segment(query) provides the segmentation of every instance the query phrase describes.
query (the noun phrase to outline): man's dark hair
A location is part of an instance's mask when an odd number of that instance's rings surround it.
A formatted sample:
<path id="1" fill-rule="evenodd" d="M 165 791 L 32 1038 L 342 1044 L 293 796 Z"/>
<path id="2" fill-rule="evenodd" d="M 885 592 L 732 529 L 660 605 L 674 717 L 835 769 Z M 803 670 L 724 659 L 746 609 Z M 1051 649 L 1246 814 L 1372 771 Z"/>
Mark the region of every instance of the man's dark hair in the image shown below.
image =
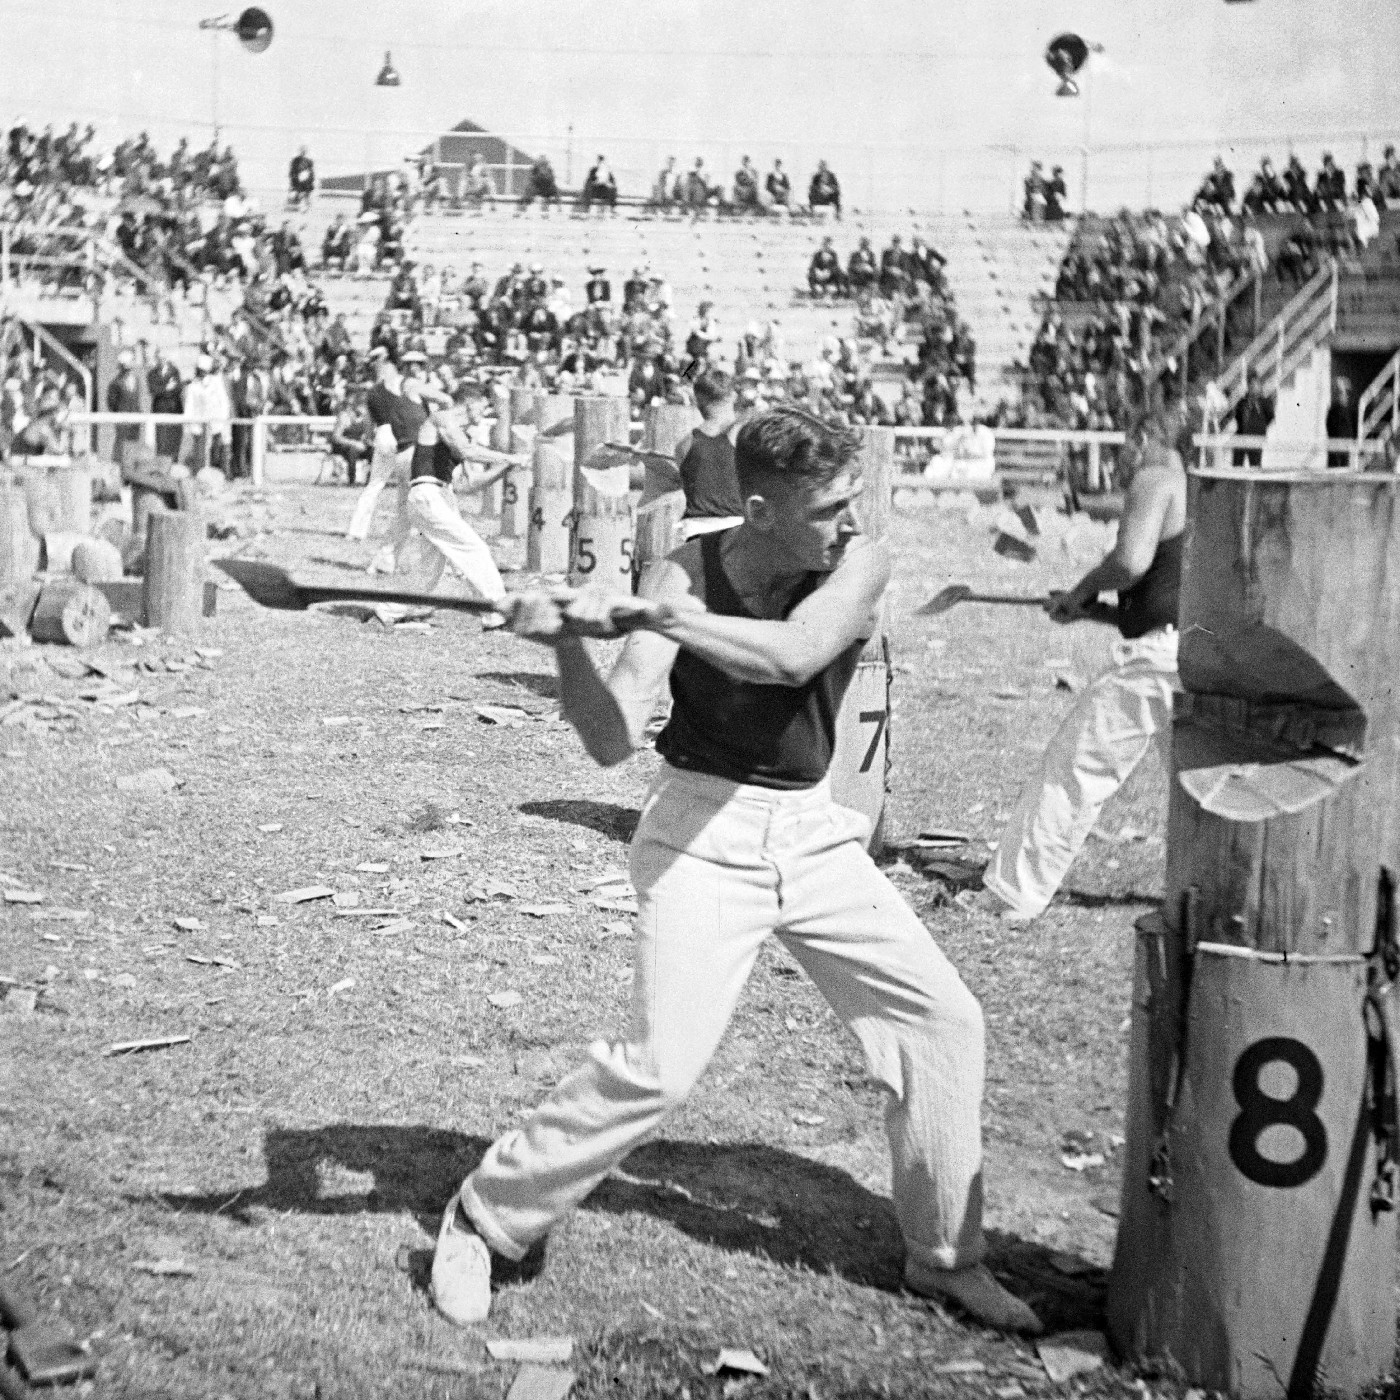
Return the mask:
<path id="1" fill-rule="evenodd" d="M 861 435 L 852 429 L 830 425 L 802 409 L 783 406 L 762 413 L 746 422 L 737 435 L 735 446 L 735 469 L 744 495 L 761 490 L 762 483 L 778 480 L 788 483 L 826 484 L 839 475 L 850 463 L 861 447 Z"/>
<path id="2" fill-rule="evenodd" d="M 693 390 L 698 406 L 703 409 L 726 398 L 733 390 L 733 381 L 730 375 L 722 369 L 712 367 L 704 370 L 694 379 Z"/>

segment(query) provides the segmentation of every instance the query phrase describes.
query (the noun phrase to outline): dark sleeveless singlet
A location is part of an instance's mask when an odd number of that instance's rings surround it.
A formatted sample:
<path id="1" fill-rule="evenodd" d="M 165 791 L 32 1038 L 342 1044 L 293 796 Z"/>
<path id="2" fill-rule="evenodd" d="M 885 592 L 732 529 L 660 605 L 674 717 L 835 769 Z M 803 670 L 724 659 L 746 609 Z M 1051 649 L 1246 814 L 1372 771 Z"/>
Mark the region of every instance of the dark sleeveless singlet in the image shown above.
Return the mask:
<path id="1" fill-rule="evenodd" d="M 1164 626 L 1177 624 L 1178 618 L 1184 532 L 1159 543 L 1151 564 L 1145 574 L 1132 586 L 1119 594 L 1118 611 L 1118 626 L 1123 638 L 1136 639 Z"/>
<path id="2" fill-rule="evenodd" d="M 672 716 L 656 742 L 657 751 L 674 767 L 708 774 L 739 783 L 777 789 L 812 788 L 826 776 L 834 748 L 837 711 L 857 665 L 863 642 L 857 641 L 802 687 L 790 687 L 737 680 L 682 648 L 671 669 Z M 724 616 L 751 617 L 724 572 L 720 544 L 728 530 L 701 536 L 705 601 L 710 612 Z M 782 616 L 787 617 L 828 575 L 814 572 L 800 585 Z"/>
<path id="3" fill-rule="evenodd" d="M 679 467 L 686 503 L 684 519 L 742 516 L 745 512 L 734 464 L 734 448 L 726 433 L 711 435 L 697 431 L 692 434 L 692 443 Z"/>
<path id="4" fill-rule="evenodd" d="M 414 447 L 410 475 L 410 484 L 425 480 L 434 481 L 451 486 L 455 468 L 462 458 L 455 448 L 444 439 L 432 444 L 419 444 Z"/>

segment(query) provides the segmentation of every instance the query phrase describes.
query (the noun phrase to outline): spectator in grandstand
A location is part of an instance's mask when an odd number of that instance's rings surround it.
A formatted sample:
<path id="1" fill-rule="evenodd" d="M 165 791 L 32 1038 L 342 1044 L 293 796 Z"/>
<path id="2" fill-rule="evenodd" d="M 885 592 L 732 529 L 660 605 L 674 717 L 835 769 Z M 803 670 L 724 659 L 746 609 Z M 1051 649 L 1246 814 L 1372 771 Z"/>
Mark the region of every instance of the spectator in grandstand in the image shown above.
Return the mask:
<path id="1" fill-rule="evenodd" d="M 1039 160 L 1033 160 L 1028 174 L 1023 182 L 1023 201 L 1022 218 L 1031 223 L 1044 221 L 1046 205 L 1046 184 L 1042 164 Z"/>
<path id="2" fill-rule="evenodd" d="M 847 283 L 852 294 L 858 296 L 871 290 L 875 286 L 878 276 L 876 259 L 868 236 L 862 236 L 856 249 L 851 254 L 847 267 Z"/>
<path id="3" fill-rule="evenodd" d="M 890 244 L 881 253 L 879 283 L 881 296 L 890 299 L 903 293 L 909 280 L 908 255 L 902 245 L 900 235 L 896 233 L 891 236 Z"/>
<path id="4" fill-rule="evenodd" d="M 1212 169 L 1197 192 L 1193 202 L 1197 205 L 1217 210 L 1221 213 L 1228 214 L 1232 212 L 1235 197 L 1234 174 L 1225 166 L 1222 156 L 1216 155 Z"/>
<path id="5" fill-rule="evenodd" d="M 838 222 L 842 215 L 841 189 L 836 176 L 828 167 L 825 160 L 820 160 L 809 184 L 808 197 L 809 207 L 814 211 L 832 209 Z"/>
<path id="6" fill-rule="evenodd" d="M 229 382 L 230 409 L 234 419 L 250 419 L 266 415 L 272 408 L 272 379 L 260 355 L 250 355 L 234 362 Z M 234 421 L 231 426 L 229 475 L 231 479 L 252 476 L 252 424 Z"/>
<path id="7" fill-rule="evenodd" d="M 760 214 L 764 212 L 760 199 L 758 175 L 748 155 L 743 155 L 739 169 L 735 171 L 733 187 L 733 205 L 735 212 L 742 214 Z"/>
<path id="8" fill-rule="evenodd" d="M 773 167 L 765 179 L 765 187 L 770 204 L 776 212 L 789 212 L 791 197 L 791 182 L 783 167 L 781 159 L 775 159 Z"/>
<path id="9" fill-rule="evenodd" d="M 696 157 L 693 167 L 685 177 L 681 201 L 688 210 L 696 215 L 708 208 L 712 201 L 717 204 L 722 204 L 722 191 L 711 185 L 705 173 L 703 158 Z"/>
<path id="10" fill-rule="evenodd" d="M 1045 221 L 1051 223 L 1057 223 L 1063 220 L 1066 214 L 1067 189 L 1062 166 L 1056 164 L 1052 169 L 1051 177 L 1045 184 Z"/>
<path id="11" fill-rule="evenodd" d="M 708 362 L 713 348 L 721 337 L 719 325 L 713 314 L 713 302 L 703 300 L 698 306 L 696 315 L 689 328 L 684 351 L 690 360 L 702 365 Z"/>
<path id="12" fill-rule="evenodd" d="M 606 275 L 606 268 L 600 265 L 588 268 L 589 279 L 585 286 L 585 300 L 588 307 L 599 306 L 611 311 L 611 284 Z"/>
<path id="13" fill-rule="evenodd" d="M 813 255 L 808 270 L 808 286 L 813 298 L 845 295 L 848 290 L 848 282 L 833 244 L 832 237 L 823 237 L 821 245 Z"/>
<path id="14" fill-rule="evenodd" d="M 1291 153 L 1284 174 L 1284 183 L 1287 200 L 1295 212 L 1310 213 L 1315 207 L 1313 195 L 1309 187 L 1307 173 L 1296 153 Z"/>
<path id="15" fill-rule="evenodd" d="M 594 164 L 588 171 L 578 199 L 578 208 L 585 213 L 589 212 L 593 205 L 597 204 L 615 212 L 618 193 L 616 180 L 604 156 L 600 153 Z"/>
<path id="16" fill-rule="evenodd" d="M 152 361 L 146 377 L 151 412 L 159 414 L 179 414 L 183 412 L 183 384 L 179 371 L 157 343 L 152 350 Z M 158 455 L 173 462 L 179 460 L 183 426 L 178 423 L 157 425 L 155 429 L 155 449 Z"/>
<path id="17" fill-rule="evenodd" d="M 1263 437 L 1274 420 L 1275 414 L 1275 400 L 1263 392 L 1262 380 L 1257 367 L 1248 371 L 1246 393 L 1235 407 L 1233 418 L 1236 433 L 1242 436 Z M 1233 466 L 1261 466 L 1262 450 L 1258 448 L 1241 448 L 1233 452 Z"/>
<path id="18" fill-rule="evenodd" d="M 141 413 L 143 409 L 141 386 L 135 367 L 135 353 L 129 348 L 123 348 L 117 355 L 118 371 L 109 383 L 106 396 L 106 405 L 109 412 L 129 414 Z M 139 425 L 117 425 L 114 430 L 114 457 L 119 464 L 123 461 L 127 447 L 140 442 L 141 430 Z"/>
<path id="19" fill-rule="evenodd" d="M 635 266 L 632 274 L 623 285 L 623 314 L 630 314 L 642 309 L 645 304 L 648 285 L 644 266 Z"/>
<path id="20" fill-rule="evenodd" d="M 1377 174 L 1377 185 L 1380 201 L 1377 208 L 1400 207 L 1400 161 L 1397 161 L 1395 145 L 1387 145 L 1384 150 L 1384 158 Z"/>
<path id="21" fill-rule="evenodd" d="M 1312 229 L 1306 224 L 1289 232 L 1281 245 L 1275 259 L 1275 273 L 1280 284 L 1287 282 L 1295 287 L 1301 287 L 1315 272 L 1317 265 L 1317 249 Z"/>
<path id="22" fill-rule="evenodd" d="M 541 154 L 533 162 L 526 180 L 526 186 L 517 203 L 517 214 L 538 199 L 543 210 L 547 213 L 551 204 L 562 208 L 562 200 L 552 164 L 546 155 Z"/>
<path id="23" fill-rule="evenodd" d="M 1357 436 L 1356 407 L 1352 397 L 1352 383 L 1346 376 L 1338 376 L 1334 382 L 1332 399 L 1325 418 L 1325 429 L 1328 440 L 1349 441 Z M 1328 452 L 1327 462 L 1328 468 L 1344 468 L 1350 466 L 1350 453 L 1346 451 Z"/>
<path id="24" fill-rule="evenodd" d="M 1347 194 L 1345 174 L 1336 164 L 1330 152 L 1323 155 L 1321 168 L 1316 178 L 1313 194 L 1313 208 L 1329 212 L 1346 210 Z"/>
<path id="25" fill-rule="evenodd" d="M 379 266 L 381 237 L 381 224 L 379 215 L 374 211 L 366 211 L 359 216 L 355 247 L 355 277 L 362 278 L 372 276 Z"/>
<path id="26" fill-rule="evenodd" d="M 462 205 L 480 210 L 486 203 L 494 203 L 495 189 L 480 152 L 474 152 L 465 173 L 462 178 L 459 201 Z"/>
<path id="27" fill-rule="evenodd" d="M 289 203 L 294 208 L 309 208 L 316 186 L 314 163 L 310 157 L 306 147 L 302 146 L 290 162 L 289 171 Z"/>
<path id="28" fill-rule="evenodd" d="M 1242 212 L 1249 214 L 1273 214 L 1283 211 L 1289 204 L 1287 193 L 1283 184 L 1277 175 L 1268 156 L 1262 158 L 1259 171 L 1254 175 L 1241 203 Z"/>

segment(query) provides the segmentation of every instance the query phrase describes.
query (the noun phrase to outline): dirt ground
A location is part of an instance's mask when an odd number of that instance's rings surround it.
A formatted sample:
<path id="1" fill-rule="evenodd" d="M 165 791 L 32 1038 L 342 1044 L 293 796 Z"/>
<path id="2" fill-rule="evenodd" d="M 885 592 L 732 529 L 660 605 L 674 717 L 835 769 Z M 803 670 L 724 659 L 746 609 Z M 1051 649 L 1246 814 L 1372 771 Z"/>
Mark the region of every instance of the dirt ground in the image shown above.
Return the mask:
<path id="1" fill-rule="evenodd" d="M 71 676 L 73 652 L 0 643 L 0 889 L 43 897 L 0 910 L 0 1277 L 72 1324 L 101 1357 L 97 1395 L 145 1400 L 502 1396 L 519 1368 L 488 1356 L 487 1337 L 574 1337 L 575 1396 L 775 1396 L 1139 1394 L 1137 1379 L 1114 1366 L 1056 1388 L 1033 1350 L 901 1291 L 901 1247 L 890 1208 L 880 1100 L 855 1046 L 782 950 L 769 945 L 718 1056 L 692 1099 L 501 1286 L 487 1327 L 458 1332 L 435 1315 L 424 1288 L 441 1205 L 486 1147 L 625 1014 L 630 982 L 626 891 L 589 888 L 620 870 L 655 754 L 600 772 L 558 717 L 551 660 L 544 651 L 440 610 L 423 626 L 264 610 L 228 586 L 197 645 L 144 633 L 112 639 L 93 660 L 109 675 Z M 991 1264 L 1057 1330 L 1098 1327 L 1115 1226 L 1133 920 L 1160 895 L 1165 782 L 1154 753 L 1110 807 L 1050 912 L 1023 932 L 966 913 L 921 859 L 896 859 L 889 872 L 984 1005 L 990 1038 L 985 1120 Z M 1032 565 L 993 554 L 988 512 L 906 510 L 896 523 L 892 835 L 955 826 L 979 860 L 1077 684 L 1107 662 L 1110 634 L 1089 624 L 1061 630 L 1034 609 L 965 605 L 935 619 L 911 611 L 950 579 L 1025 593 L 1071 582 L 1105 538 L 1064 538 L 1064 517 L 1052 519 Z M 369 552 L 340 538 L 353 498 L 346 489 L 293 487 L 233 498 L 219 514 L 241 532 L 209 551 L 284 560 L 344 581 Z M 706 1370 L 722 1346 L 751 1348 L 770 1368 L 760 1379 Z M 114 1043 L 186 1035 L 170 1048 L 112 1056 Z M 281 902 L 278 894 L 320 884 L 337 897 Z M 494 725 L 476 707 L 516 707 Z"/>

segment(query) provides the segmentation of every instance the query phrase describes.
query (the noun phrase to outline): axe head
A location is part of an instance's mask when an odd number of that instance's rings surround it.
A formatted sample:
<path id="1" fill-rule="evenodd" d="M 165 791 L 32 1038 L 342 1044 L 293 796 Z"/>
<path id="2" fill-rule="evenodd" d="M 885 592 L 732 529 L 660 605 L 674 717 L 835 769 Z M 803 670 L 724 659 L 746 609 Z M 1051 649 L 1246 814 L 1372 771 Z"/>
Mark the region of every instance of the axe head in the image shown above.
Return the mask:
<path id="1" fill-rule="evenodd" d="M 916 610 L 915 615 L 932 616 L 940 614 L 973 596 L 973 589 L 966 583 L 956 583 L 948 585 L 927 602 Z"/>
<path id="2" fill-rule="evenodd" d="M 264 561 L 229 558 L 212 561 L 216 566 L 240 585 L 253 600 L 263 607 L 285 610 L 304 610 L 310 601 L 286 571 Z"/>

